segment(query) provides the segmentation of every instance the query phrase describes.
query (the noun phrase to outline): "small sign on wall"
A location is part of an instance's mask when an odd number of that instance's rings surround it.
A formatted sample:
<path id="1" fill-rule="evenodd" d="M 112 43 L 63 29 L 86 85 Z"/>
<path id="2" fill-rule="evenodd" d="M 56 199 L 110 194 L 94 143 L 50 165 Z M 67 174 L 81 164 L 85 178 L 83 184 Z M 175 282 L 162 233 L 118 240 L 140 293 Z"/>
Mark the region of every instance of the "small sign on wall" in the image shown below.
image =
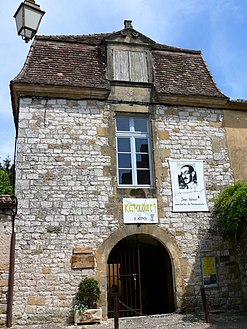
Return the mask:
<path id="1" fill-rule="evenodd" d="M 200 257 L 201 262 L 202 282 L 202 286 L 205 288 L 209 288 L 218 287 L 218 280 L 216 268 L 216 258 L 211 256 L 204 256 Z"/>
<path id="2" fill-rule="evenodd" d="M 124 223 L 127 224 L 136 224 L 140 223 L 143 224 L 151 224 L 158 223 L 157 201 L 157 199 L 153 198 L 133 198 L 135 199 L 128 198 L 124 198 L 123 201 L 123 215 Z"/>
<path id="3" fill-rule="evenodd" d="M 93 250 L 94 249 L 81 247 L 77 247 L 73 249 L 73 253 L 71 263 L 72 269 L 84 269 L 95 268 L 95 258 Z"/>

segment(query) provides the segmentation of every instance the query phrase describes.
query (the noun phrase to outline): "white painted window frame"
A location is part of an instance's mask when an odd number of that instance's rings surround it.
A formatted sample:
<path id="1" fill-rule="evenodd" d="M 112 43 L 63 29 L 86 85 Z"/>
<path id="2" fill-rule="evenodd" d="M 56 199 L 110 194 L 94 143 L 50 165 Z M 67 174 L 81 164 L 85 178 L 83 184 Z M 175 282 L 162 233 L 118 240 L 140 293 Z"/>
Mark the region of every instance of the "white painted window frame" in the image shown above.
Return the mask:
<path id="1" fill-rule="evenodd" d="M 117 120 L 116 123 L 116 146 L 117 168 L 117 175 L 118 187 L 139 187 L 137 188 L 143 187 L 143 188 L 147 187 L 151 187 L 153 183 L 152 170 L 151 152 L 150 135 L 149 119 L 145 118 L 147 122 L 147 132 L 136 132 L 134 129 L 134 118 L 136 117 L 126 116 L 129 120 L 130 130 L 128 131 L 118 131 L 117 128 Z M 122 138 L 130 138 L 130 148 L 132 171 L 132 184 L 120 184 L 119 179 L 119 175 L 118 154 L 119 154 L 118 149 L 118 138 Z M 149 168 L 150 184 L 138 184 L 137 179 L 136 153 L 135 140 L 137 138 L 146 138 L 148 142 L 148 148 Z"/>

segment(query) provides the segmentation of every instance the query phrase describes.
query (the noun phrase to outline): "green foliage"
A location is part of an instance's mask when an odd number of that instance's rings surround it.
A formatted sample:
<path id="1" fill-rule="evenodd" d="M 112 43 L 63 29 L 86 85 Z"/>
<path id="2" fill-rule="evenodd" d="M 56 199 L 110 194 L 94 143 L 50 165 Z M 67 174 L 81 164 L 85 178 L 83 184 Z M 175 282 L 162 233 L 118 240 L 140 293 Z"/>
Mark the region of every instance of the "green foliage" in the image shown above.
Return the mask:
<path id="1" fill-rule="evenodd" d="M 81 311 L 85 310 L 89 308 L 94 308 L 94 306 L 99 299 L 100 297 L 100 290 L 98 281 L 93 278 L 85 278 L 85 279 L 81 281 L 78 287 L 78 291 L 76 295 L 76 302 L 75 309 L 81 310 Z"/>
<path id="2" fill-rule="evenodd" d="M 216 219 L 223 224 L 224 228 L 227 233 L 236 235 L 240 227 L 247 227 L 247 183 L 241 183 L 239 182 L 234 185 L 227 188 L 221 192 L 215 201 L 214 211 L 214 215 Z"/>
<path id="3" fill-rule="evenodd" d="M 8 158 L 4 159 L 2 164 L 0 161 L 0 195 L 5 194 L 13 194 L 14 178 L 14 167 L 11 163 L 11 160 Z"/>

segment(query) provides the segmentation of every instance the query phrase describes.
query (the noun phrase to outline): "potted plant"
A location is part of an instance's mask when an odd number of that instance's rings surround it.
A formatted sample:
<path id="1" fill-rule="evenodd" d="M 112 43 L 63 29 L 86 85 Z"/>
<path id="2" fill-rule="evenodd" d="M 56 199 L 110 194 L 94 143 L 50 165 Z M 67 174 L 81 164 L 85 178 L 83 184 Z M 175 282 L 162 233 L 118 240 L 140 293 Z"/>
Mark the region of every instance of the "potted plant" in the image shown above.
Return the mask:
<path id="1" fill-rule="evenodd" d="M 98 281 L 96 279 L 87 277 L 81 281 L 78 287 L 78 291 L 76 295 L 75 301 L 74 312 L 74 324 L 83 323 L 101 322 L 102 318 L 102 309 L 97 306 L 97 303 L 100 297 L 100 290 Z"/>

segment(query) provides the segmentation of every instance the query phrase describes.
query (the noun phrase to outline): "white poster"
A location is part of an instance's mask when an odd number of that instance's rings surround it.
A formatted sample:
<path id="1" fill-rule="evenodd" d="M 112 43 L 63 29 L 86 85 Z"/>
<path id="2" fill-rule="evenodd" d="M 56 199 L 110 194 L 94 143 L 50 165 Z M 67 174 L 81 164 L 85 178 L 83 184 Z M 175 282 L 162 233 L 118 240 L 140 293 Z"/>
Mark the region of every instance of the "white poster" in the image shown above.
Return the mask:
<path id="1" fill-rule="evenodd" d="M 124 223 L 131 224 L 136 224 L 140 223 L 145 224 L 149 224 L 158 223 L 157 204 L 157 199 L 151 198 L 145 198 L 147 199 L 141 198 L 124 198 L 123 201 L 123 215 Z"/>
<path id="2" fill-rule="evenodd" d="M 203 161 L 199 160 L 170 160 L 169 161 L 171 173 L 172 190 L 173 198 L 173 211 L 179 212 L 202 211 L 208 211 L 208 206 L 207 206 L 205 189 L 203 169 Z"/>

